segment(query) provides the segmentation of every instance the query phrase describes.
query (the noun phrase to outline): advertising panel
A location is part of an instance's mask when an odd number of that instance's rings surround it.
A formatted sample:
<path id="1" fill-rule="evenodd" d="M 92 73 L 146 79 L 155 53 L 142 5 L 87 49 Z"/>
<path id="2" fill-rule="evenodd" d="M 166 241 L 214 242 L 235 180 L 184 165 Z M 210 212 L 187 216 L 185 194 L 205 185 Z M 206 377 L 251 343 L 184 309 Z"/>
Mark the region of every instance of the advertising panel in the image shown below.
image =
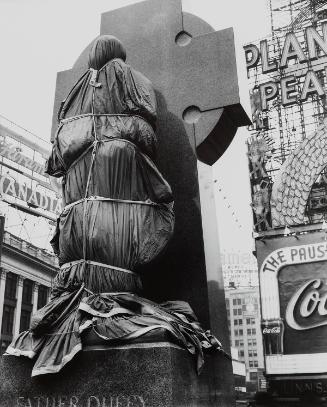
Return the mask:
<path id="1" fill-rule="evenodd" d="M 323 373 L 327 372 L 327 248 L 326 234 L 324 231 L 319 230 L 310 233 L 287 236 L 273 236 L 256 241 L 259 269 L 260 288 L 261 292 L 262 326 L 266 366 L 266 374 L 301 374 Z"/>
<path id="2" fill-rule="evenodd" d="M 264 81 L 257 86 L 258 92 L 254 98 L 257 106 L 261 111 L 265 111 L 269 109 L 270 101 L 276 100 L 280 97 L 279 102 L 284 106 L 288 106 L 299 102 L 305 102 L 309 96 L 315 95 L 322 97 L 325 95 L 323 77 L 326 77 L 327 57 L 327 23 L 325 22 L 319 28 L 311 26 L 296 32 L 287 32 L 283 37 L 278 37 L 278 55 L 276 55 L 276 46 L 272 48 L 271 45 L 276 41 L 275 37 L 268 39 L 261 40 L 259 44 L 249 44 L 244 47 L 245 51 L 248 70 L 255 68 L 260 64 L 262 75 L 267 75 L 268 80 Z M 303 77 L 302 83 L 296 82 L 299 77 Z M 279 77 L 282 71 L 282 77 Z"/>
<path id="3" fill-rule="evenodd" d="M 301 165 L 296 170 L 299 174 L 311 160 L 314 148 L 318 143 L 319 134 L 314 135 L 326 114 L 327 66 L 327 21 L 316 20 L 290 26 L 286 29 L 277 31 L 271 36 L 248 44 L 244 47 L 247 66 L 249 89 L 251 103 L 253 124 L 250 128 L 251 136 L 248 141 L 248 151 L 254 224 L 256 232 L 263 232 L 280 225 L 284 220 L 279 223 L 275 216 L 272 201 L 272 191 L 279 180 L 280 170 L 287 161 L 292 162 L 292 157 L 299 148 L 305 149 L 305 154 L 301 159 Z M 288 208 L 288 225 L 310 222 L 310 223 L 321 222 L 326 211 L 326 181 L 323 170 L 319 172 L 310 184 L 304 182 L 310 191 L 310 198 L 305 198 L 308 208 L 304 219 L 297 220 L 298 210 L 291 213 L 292 205 Z M 293 183 L 296 176 L 290 170 L 289 175 Z M 325 145 L 319 145 L 320 149 L 325 152 Z"/>
<path id="4" fill-rule="evenodd" d="M 60 180 L 59 182 L 45 174 L 45 168 L 46 158 L 49 154 L 51 144 L 30 133 L 4 118 L 0 116 L 0 197 L 2 201 L 17 208 L 36 216 L 42 216 L 54 221 L 61 210 L 60 188 L 61 190 Z"/>
<path id="5" fill-rule="evenodd" d="M 54 213 L 59 214 L 61 210 L 61 202 L 57 199 L 34 189 L 28 187 L 24 184 L 17 182 L 14 177 L 10 176 L 4 176 L 0 175 L 0 195 L 5 194 L 19 199 L 34 207 L 38 207 L 50 212 Z"/>

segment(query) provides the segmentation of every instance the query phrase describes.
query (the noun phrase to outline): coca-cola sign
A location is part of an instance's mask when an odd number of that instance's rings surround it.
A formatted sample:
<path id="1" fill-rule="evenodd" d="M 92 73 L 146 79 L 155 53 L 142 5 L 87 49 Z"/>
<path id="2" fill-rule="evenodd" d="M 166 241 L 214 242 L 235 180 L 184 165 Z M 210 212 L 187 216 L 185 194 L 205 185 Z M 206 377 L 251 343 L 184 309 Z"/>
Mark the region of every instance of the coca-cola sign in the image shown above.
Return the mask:
<path id="1" fill-rule="evenodd" d="M 321 279 L 311 279 L 303 284 L 294 294 L 287 305 L 285 318 L 287 323 L 292 329 L 299 330 L 307 330 L 319 327 L 320 326 L 327 325 L 327 292 L 323 290 L 326 286 Z"/>
<path id="2" fill-rule="evenodd" d="M 261 297 L 262 334 L 264 343 L 265 363 L 267 374 L 297 374 L 301 373 L 312 374 L 326 371 L 327 359 L 327 244 L 325 231 L 317 231 L 295 236 L 278 236 L 256 242 L 256 246 L 259 269 L 259 274 Z"/>
<path id="3" fill-rule="evenodd" d="M 284 324 L 282 319 L 276 319 L 272 320 L 268 320 L 262 321 L 262 333 L 263 337 L 264 351 L 266 355 L 274 355 L 279 354 L 279 355 L 283 353 L 283 346 Z"/>
<path id="4" fill-rule="evenodd" d="M 275 327 L 273 328 L 264 328 L 262 332 L 264 334 L 279 334 L 281 331 L 280 327 Z"/>

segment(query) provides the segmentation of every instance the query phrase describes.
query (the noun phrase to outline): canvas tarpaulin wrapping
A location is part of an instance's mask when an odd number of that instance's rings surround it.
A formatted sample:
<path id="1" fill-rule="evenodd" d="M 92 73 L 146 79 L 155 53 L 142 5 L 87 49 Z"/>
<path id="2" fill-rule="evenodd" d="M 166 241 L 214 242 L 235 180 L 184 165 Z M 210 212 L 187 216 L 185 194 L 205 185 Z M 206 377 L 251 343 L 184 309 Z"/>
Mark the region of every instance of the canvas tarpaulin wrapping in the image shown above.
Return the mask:
<path id="1" fill-rule="evenodd" d="M 220 348 L 219 342 L 207 332 L 202 330 L 188 304 L 176 301 L 158 305 L 135 295 L 142 290 L 140 276 L 135 272 L 138 266 L 149 262 L 161 252 L 172 235 L 174 226 L 173 199 L 170 187 L 158 170 L 154 162 L 157 142 L 155 133 L 156 109 L 155 93 L 150 82 L 142 75 L 125 63 L 120 44 L 111 46 L 111 58 L 100 70 L 94 70 L 107 55 L 108 47 L 100 46 L 92 48 L 90 55 L 90 68 L 77 82 L 62 105 L 59 114 L 60 123 L 46 170 L 49 175 L 58 177 L 63 176 L 63 198 L 65 207 L 58 220 L 56 232 L 52 242 L 54 249 L 58 256 L 61 268 L 54 282 L 50 303 L 33 315 L 30 331 L 24 332 L 14 340 L 6 352 L 16 355 L 23 355 L 36 358 L 33 375 L 58 372 L 82 347 L 81 334 L 86 330 L 92 330 L 99 339 L 109 342 L 127 342 L 162 330 L 169 333 L 171 339 L 198 356 L 198 370 L 203 363 L 202 348 Z M 109 43 L 115 40 L 108 36 Z"/>

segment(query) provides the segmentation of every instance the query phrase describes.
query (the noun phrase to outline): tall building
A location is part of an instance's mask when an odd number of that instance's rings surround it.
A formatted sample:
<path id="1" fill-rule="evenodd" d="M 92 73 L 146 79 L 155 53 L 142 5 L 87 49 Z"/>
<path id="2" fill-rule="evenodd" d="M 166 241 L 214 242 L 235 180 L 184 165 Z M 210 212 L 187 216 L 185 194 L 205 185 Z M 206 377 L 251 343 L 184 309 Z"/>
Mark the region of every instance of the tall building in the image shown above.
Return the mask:
<path id="1" fill-rule="evenodd" d="M 260 312 L 259 287 L 250 287 L 248 288 L 225 288 L 225 294 L 231 346 L 237 348 L 239 352 L 239 356 L 240 360 L 245 362 L 246 370 L 246 378 L 248 391 L 257 391 L 258 371 L 264 367 Z"/>

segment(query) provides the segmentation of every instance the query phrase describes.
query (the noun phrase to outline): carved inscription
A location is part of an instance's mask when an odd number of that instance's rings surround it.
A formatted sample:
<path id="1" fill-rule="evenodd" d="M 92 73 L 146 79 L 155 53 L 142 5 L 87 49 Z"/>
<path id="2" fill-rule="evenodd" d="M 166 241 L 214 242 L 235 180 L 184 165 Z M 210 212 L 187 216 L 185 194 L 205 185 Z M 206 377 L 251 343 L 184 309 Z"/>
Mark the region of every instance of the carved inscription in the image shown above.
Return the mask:
<path id="1" fill-rule="evenodd" d="M 80 398 L 77 396 L 74 395 L 70 396 L 55 396 L 57 397 L 47 396 L 29 397 L 21 396 L 17 398 L 16 407 L 145 407 L 146 405 L 142 396 L 138 395 L 108 395 L 106 396 L 92 395 L 86 398 Z"/>

